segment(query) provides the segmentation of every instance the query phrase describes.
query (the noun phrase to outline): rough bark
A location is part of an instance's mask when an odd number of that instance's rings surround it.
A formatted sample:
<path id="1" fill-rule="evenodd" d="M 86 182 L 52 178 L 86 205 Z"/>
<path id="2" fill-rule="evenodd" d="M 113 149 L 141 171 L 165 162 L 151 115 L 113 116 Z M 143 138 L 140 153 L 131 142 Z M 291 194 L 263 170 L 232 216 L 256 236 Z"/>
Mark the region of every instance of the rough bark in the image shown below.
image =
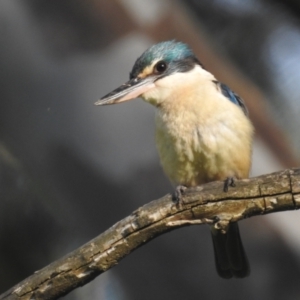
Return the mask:
<path id="1" fill-rule="evenodd" d="M 97 237 L 73 252 L 38 271 L 0 296 L 0 299 L 56 299 L 85 284 L 100 274 L 114 266 L 124 257 L 140 246 L 146 243 L 161 234 L 183 226 L 198 224 L 213 224 L 221 230 L 226 230 L 228 222 L 238 221 L 248 217 L 281 211 L 298 209 L 300 205 L 300 169 L 290 169 L 250 179 L 236 181 L 236 187 L 230 188 L 227 193 L 223 192 L 223 182 L 214 182 L 194 188 L 187 189 L 184 193 L 180 205 L 176 203 L 170 194 L 144 205 Z"/>

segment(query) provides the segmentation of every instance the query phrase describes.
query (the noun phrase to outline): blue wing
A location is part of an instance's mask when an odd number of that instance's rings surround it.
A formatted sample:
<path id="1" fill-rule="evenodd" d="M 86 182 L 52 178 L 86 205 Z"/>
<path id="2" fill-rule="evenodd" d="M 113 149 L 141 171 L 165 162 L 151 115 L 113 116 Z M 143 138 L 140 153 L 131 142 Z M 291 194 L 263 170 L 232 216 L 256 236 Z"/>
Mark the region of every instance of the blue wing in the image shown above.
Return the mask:
<path id="1" fill-rule="evenodd" d="M 222 83 L 218 82 L 216 82 L 216 84 L 220 89 L 223 95 L 229 99 L 232 102 L 237 105 L 242 109 L 246 116 L 248 116 L 248 110 L 245 104 L 241 98 L 235 93 L 226 85 Z"/>

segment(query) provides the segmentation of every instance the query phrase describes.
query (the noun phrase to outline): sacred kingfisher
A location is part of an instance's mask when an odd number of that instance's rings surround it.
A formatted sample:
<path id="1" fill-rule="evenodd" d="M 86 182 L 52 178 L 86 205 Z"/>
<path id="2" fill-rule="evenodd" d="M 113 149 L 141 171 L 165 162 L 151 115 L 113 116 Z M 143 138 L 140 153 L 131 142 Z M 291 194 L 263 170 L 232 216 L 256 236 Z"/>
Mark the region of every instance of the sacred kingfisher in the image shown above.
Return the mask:
<path id="1" fill-rule="evenodd" d="M 179 186 L 190 187 L 217 180 L 225 180 L 224 190 L 227 191 L 229 185 L 234 185 L 233 177 L 239 179 L 248 177 L 251 164 L 252 144 L 254 129 L 248 117 L 247 109 L 242 99 L 225 85 L 219 82 L 211 73 L 206 70 L 189 47 L 184 43 L 173 41 L 165 41 L 152 46 L 143 53 L 136 61 L 130 74 L 130 80 L 105 96 L 94 104 L 99 105 L 116 104 L 139 97 L 156 107 L 156 142 L 162 166 L 167 176 L 174 185 Z M 237 277 L 241 278 L 249 275 L 250 269 L 248 262 L 241 240 L 237 222 L 231 222 L 225 234 L 212 225 L 210 226 L 215 254 L 215 261 L 218 274 L 224 278 Z"/>

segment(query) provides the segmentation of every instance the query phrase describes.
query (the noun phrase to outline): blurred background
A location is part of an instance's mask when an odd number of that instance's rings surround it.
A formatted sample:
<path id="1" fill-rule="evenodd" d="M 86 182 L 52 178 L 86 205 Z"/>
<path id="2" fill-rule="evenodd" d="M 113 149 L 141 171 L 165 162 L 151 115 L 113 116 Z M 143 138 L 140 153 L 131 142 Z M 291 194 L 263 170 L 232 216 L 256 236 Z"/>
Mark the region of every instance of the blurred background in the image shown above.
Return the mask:
<path id="1" fill-rule="evenodd" d="M 173 39 L 188 43 L 207 69 L 244 98 L 256 129 L 252 173 L 255 176 L 286 168 L 299 166 L 300 156 L 300 98 L 300 3 L 296 0 L 184 0 L 180 1 L 154 0 L 0 0 L 0 244 L 0 294 L 34 272 L 90 240 L 142 205 L 173 191 L 160 166 L 154 143 L 154 108 L 139 99 L 122 105 L 95 108 L 94 101 L 126 81 L 136 58 L 149 46 L 159 41 Z M 262 217 L 256 217 L 240 222 L 241 232 L 252 270 L 250 278 L 226 280 L 219 278 L 214 266 L 213 249 L 208 228 L 201 226 L 186 227 L 163 235 L 129 255 L 117 266 L 85 286 L 67 295 L 65 299 L 99 299 L 103 300 L 152 299 L 300 299 L 300 286 L 294 281 L 300 277 L 300 253 L 299 212 L 285 212 Z"/>

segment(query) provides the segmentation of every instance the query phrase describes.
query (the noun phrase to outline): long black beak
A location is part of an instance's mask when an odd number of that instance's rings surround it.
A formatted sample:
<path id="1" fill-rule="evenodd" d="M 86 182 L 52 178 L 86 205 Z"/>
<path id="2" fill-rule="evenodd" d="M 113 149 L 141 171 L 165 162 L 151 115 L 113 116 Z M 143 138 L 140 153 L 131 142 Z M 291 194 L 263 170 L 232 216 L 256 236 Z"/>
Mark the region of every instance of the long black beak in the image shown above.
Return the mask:
<path id="1" fill-rule="evenodd" d="M 153 76 L 154 77 L 139 78 L 135 78 L 130 80 L 116 89 L 106 95 L 96 102 L 95 101 L 95 105 L 106 105 L 119 103 L 134 99 L 140 96 L 144 93 L 154 88 L 155 86 L 154 82 L 156 78 Z"/>

